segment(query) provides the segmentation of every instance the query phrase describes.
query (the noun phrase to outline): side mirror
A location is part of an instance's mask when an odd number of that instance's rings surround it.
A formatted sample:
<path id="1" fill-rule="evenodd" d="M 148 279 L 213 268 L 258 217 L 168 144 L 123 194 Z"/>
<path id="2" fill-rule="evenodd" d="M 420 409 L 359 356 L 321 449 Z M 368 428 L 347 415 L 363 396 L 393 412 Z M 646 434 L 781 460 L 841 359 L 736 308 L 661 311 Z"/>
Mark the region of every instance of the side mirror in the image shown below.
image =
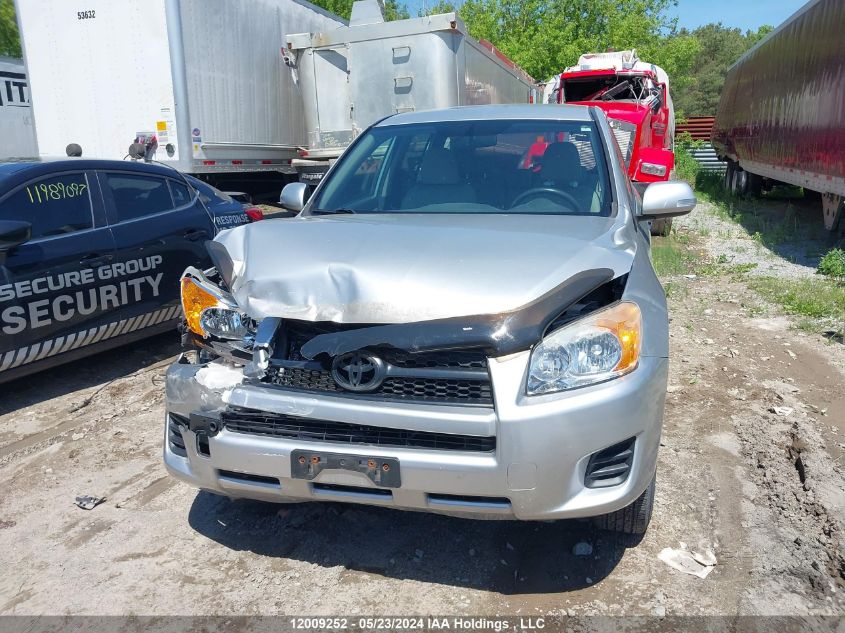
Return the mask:
<path id="1" fill-rule="evenodd" d="M 654 220 L 684 215 L 692 211 L 697 203 L 693 190 L 688 183 L 682 181 L 654 182 L 646 188 L 642 202 L 642 211 L 639 220 Z"/>
<path id="2" fill-rule="evenodd" d="M 298 182 L 292 183 L 285 186 L 281 193 L 280 200 L 280 205 L 284 208 L 294 212 L 300 212 L 304 208 L 307 198 L 307 194 L 308 184 Z"/>
<path id="3" fill-rule="evenodd" d="M 0 221 L 0 253 L 4 253 L 30 240 L 32 227 L 30 223 L 21 221 Z"/>

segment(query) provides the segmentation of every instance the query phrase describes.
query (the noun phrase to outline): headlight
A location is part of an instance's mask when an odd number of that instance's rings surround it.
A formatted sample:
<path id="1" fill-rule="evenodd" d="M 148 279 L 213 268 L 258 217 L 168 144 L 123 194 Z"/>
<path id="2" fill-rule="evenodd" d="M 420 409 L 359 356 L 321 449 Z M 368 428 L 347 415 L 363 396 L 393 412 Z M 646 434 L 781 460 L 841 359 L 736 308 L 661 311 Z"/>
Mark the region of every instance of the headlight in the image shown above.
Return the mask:
<path id="1" fill-rule="evenodd" d="M 208 282 L 186 275 L 181 279 L 181 293 L 182 305 L 188 328 L 193 332 L 204 337 L 213 336 L 224 339 L 239 340 L 247 336 L 252 330 L 252 323 L 248 316 L 241 312 L 233 302 L 225 296 L 222 290 L 216 288 Z"/>
<path id="2" fill-rule="evenodd" d="M 641 337 L 641 314 L 637 305 L 630 302 L 622 302 L 604 310 L 598 311 L 550 333 L 534 348 L 531 355 L 527 385 L 527 395 L 536 395 L 557 392 L 605 381 L 628 373 L 636 367 L 640 351 Z"/>

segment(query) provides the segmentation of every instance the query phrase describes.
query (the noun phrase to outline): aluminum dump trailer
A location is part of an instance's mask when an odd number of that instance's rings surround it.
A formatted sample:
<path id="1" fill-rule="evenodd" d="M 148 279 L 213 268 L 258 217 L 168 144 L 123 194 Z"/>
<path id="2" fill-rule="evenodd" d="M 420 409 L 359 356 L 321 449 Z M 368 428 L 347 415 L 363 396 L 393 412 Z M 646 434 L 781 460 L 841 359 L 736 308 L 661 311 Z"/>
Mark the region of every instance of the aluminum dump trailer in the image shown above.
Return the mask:
<path id="1" fill-rule="evenodd" d="M 64 156 L 69 143 L 79 144 L 85 157 L 123 159 L 133 141 L 145 144 L 147 158 L 170 164 L 187 173 L 200 174 L 225 188 L 242 189 L 234 180 L 248 180 L 246 174 L 293 172 L 289 162 L 307 141 L 302 101 L 282 54 L 286 33 L 303 30 L 330 30 L 346 23 L 339 18 L 303 0 L 76 0 L 16 0 L 32 95 L 40 154 Z"/>
<path id="2" fill-rule="evenodd" d="M 361 131 L 382 118 L 397 113 L 464 105 L 538 102 L 542 94 L 534 79 L 489 43 L 471 38 L 464 24 L 454 12 L 386 23 L 378 1 L 355 2 L 349 26 L 326 31 L 288 35 L 288 47 L 296 59 L 291 71 L 300 83 L 305 107 L 308 142 L 302 159 L 294 163 L 303 182 L 317 183 L 331 164 Z"/>
<path id="3" fill-rule="evenodd" d="M 753 193 L 779 182 L 800 186 L 822 194 L 825 227 L 834 231 L 840 223 L 845 199 L 845 61 L 845 3 L 841 0 L 812 0 L 742 57 L 729 70 L 717 114 L 712 140 L 719 157 L 729 162 L 724 183 L 733 192 L 740 195 Z"/>
<path id="4" fill-rule="evenodd" d="M 0 57 L 0 160 L 11 158 L 30 158 L 38 155 L 32 118 L 32 110 L 29 89 L 24 65 L 22 60 L 5 57 Z"/>

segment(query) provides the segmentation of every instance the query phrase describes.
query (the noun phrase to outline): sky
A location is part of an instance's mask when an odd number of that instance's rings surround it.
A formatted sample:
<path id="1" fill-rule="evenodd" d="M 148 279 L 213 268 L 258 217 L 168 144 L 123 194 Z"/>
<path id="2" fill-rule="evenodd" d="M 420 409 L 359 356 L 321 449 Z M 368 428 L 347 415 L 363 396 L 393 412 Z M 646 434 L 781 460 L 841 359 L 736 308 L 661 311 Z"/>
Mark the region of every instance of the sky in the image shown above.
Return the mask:
<path id="1" fill-rule="evenodd" d="M 776 26 L 784 21 L 804 4 L 806 0 L 679 0 L 679 6 L 672 11 L 672 15 L 678 17 L 680 26 L 692 29 L 704 24 L 720 21 L 727 26 L 738 27 L 744 30 L 756 29 L 765 24 Z M 408 0 L 406 3 L 412 16 L 416 16 L 419 9 L 425 5 L 426 0 Z M 434 0 L 428 0 L 428 6 L 435 4 Z"/>
<path id="2" fill-rule="evenodd" d="M 744 30 L 755 30 L 765 24 L 777 26 L 783 22 L 802 6 L 806 0 L 679 0 L 678 7 L 672 11 L 672 15 L 679 17 L 679 26 L 693 29 L 704 24 L 721 21 L 725 26 L 738 27 Z"/>

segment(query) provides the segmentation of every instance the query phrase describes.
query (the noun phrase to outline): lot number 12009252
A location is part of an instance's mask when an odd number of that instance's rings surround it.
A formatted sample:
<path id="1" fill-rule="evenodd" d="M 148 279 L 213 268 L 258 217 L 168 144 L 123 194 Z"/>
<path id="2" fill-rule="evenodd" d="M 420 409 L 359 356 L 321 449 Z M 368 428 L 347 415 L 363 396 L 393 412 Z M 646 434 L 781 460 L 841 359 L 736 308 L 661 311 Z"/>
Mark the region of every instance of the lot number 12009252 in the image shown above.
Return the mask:
<path id="1" fill-rule="evenodd" d="M 77 12 L 78 20 L 93 19 L 95 18 L 95 10 L 87 10 L 85 11 L 81 11 Z"/>

